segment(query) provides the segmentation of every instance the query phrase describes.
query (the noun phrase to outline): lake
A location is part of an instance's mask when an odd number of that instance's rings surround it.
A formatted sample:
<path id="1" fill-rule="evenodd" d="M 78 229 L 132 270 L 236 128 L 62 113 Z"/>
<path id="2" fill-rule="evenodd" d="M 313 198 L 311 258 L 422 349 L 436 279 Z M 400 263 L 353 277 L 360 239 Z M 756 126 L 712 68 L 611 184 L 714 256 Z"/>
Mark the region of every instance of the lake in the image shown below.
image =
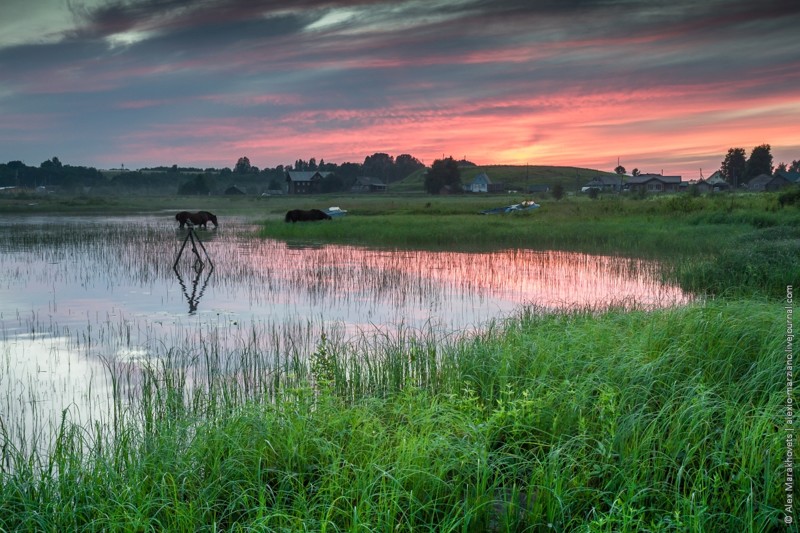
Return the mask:
<path id="1" fill-rule="evenodd" d="M 400 250 L 311 243 L 300 245 L 253 237 L 255 226 L 245 219 L 225 219 L 217 229 L 195 231 L 202 244 L 194 255 L 186 230 L 179 230 L 171 214 L 138 217 L 0 216 L 4 230 L 0 235 L 0 418 L 7 438 L 21 447 L 34 447 L 56 428 L 66 409 L 73 422 L 108 421 L 110 397 L 122 397 L 137 387 L 136 370 L 165 359 L 188 366 L 208 365 L 210 345 L 215 355 L 257 353 L 267 367 L 291 356 L 303 359 L 314 351 L 322 335 L 340 340 L 402 334 L 430 334 L 443 338 L 476 331 L 532 305 L 542 312 L 567 309 L 652 308 L 685 304 L 692 297 L 661 280 L 658 263 L 635 259 L 541 250 L 501 250 L 482 252 Z M 119 376 L 124 374 L 131 383 L 121 384 Z"/>

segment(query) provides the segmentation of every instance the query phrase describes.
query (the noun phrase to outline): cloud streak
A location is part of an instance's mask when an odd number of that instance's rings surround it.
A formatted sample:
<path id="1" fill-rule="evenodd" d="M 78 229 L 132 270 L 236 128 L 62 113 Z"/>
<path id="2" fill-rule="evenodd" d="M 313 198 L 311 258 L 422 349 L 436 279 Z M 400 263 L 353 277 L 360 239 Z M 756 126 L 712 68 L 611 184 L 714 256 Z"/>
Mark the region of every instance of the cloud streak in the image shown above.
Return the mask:
<path id="1" fill-rule="evenodd" d="M 650 2 L 633 0 L 491 1 L 248 0 L 136 0 L 52 2 L 46 10 L 13 0 L 0 8 L 41 30 L 26 37 L 0 33 L 0 70 L 10 74 L 0 79 L 0 113 L 6 116 L 0 160 L 22 159 L 34 165 L 55 155 L 65 162 L 102 167 L 124 163 L 129 167 L 164 165 L 232 166 L 243 154 L 261 168 L 312 157 L 338 162 L 359 161 L 374 152 L 410 153 L 428 162 L 443 155 L 465 156 L 479 163 L 579 165 L 610 170 L 619 156 L 626 166 L 696 177 L 700 168 L 713 173 L 729 147 L 770 143 L 777 162 L 800 158 L 800 141 L 790 126 L 800 119 L 795 31 L 800 21 L 800 9 L 775 1 Z"/>

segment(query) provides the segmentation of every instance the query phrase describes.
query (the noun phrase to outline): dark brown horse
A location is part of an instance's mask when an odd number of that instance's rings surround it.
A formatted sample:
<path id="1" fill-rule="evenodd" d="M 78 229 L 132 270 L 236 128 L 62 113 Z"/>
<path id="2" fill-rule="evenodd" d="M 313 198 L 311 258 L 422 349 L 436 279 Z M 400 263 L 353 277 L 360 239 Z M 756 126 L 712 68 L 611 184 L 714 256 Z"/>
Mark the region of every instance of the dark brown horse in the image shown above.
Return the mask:
<path id="1" fill-rule="evenodd" d="M 329 220 L 332 218 L 328 214 L 318 209 L 304 210 L 295 209 L 287 212 L 285 218 L 285 222 L 313 221 L 324 220 Z"/>
<path id="2" fill-rule="evenodd" d="M 218 223 L 217 218 L 214 214 L 207 211 L 201 211 L 194 213 L 186 211 L 181 211 L 175 215 L 175 219 L 180 223 L 180 228 L 182 228 L 186 225 L 195 226 L 202 226 L 203 228 L 207 228 L 207 223 L 209 222 L 213 223 L 214 227 L 218 227 Z"/>

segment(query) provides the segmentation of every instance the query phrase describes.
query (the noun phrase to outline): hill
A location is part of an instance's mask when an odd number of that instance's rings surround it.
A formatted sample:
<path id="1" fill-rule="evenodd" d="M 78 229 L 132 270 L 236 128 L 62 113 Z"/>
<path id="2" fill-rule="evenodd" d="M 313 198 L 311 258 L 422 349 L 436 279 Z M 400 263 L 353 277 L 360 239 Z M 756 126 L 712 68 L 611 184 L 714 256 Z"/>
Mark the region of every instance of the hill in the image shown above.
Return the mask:
<path id="1" fill-rule="evenodd" d="M 561 184 L 566 191 L 576 191 L 586 183 L 595 177 L 602 175 L 612 175 L 614 173 L 578 167 L 558 166 L 490 165 L 466 166 L 460 167 L 462 183 L 469 184 L 480 172 L 485 172 L 493 183 L 503 183 L 506 190 L 526 191 L 529 186 L 540 185 L 546 185 L 551 188 L 557 184 Z M 424 178 L 427 167 L 416 171 L 402 180 L 389 185 L 389 191 L 394 192 L 424 192 Z"/>

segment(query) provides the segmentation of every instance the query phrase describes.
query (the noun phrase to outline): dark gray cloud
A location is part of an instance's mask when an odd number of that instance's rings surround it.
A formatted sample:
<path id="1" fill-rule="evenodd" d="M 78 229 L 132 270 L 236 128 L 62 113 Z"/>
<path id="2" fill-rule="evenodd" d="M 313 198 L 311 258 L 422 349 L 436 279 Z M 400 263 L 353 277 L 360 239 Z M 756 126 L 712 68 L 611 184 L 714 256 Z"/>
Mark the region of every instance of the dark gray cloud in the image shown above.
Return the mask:
<path id="1" fill-rule="evenodd" d="M 443 1 L 267 0 L 70 0 L 58 26 L 45 16 L 54 12 L 31 11 L 24 20 L 53 25 L 45 38 L 0 37 L 0 114 L 31 123 L 10 125 L 0 132 L 0 159 L 45 159 L 61 148 L 60 159 L 101 166 L 106 159 L 135 161 L 140 165 L 167 164 L 154 144 L 174 142 L 176 158 L 190 158 L 213 143 L 213 132 L 229 146 L 263 146 L 250 156 L 260 167 L 310 155 L 288 151 L 314 149 L 312 133 L 335 131 L 345 139 L 362 131 L 365 141 L 351 141 L 352 160 L 359 160 L 371 138 L 378 144 L 366 151 L 385 151 L 400 124 L 421 132 L 415 146 L 396 145 L 400 153 L 429 148 L 448 136 L 438 133 L 445 118 L 466 120 L 464 128 L 491 128 L 491 136 L 511 135 L 508 145 L 528 146 L 535 155 L 537 143 L 566 142 L 577 130 L 613 132 L 610 108 L 625 116 L 652 108 L 652 118 L 629 116 L 626 129 L 660 122 L 659 136 L 672 127 L 662 109 L 673 104 L 676 113 L 699 115 L 704 104 L 710 116 L 725 115 L 706 92 L 715 87 L 721 107 L 753 106 L 752 114 L 777 105 L 797 119 L 798 102 L 790 93 L 800 79 L 796 49 L 800 7 L 772 0 L 758 2 L 713 0 L 709 2 L 604 0 L 542 1 L 508 0 Z M 331 137 L 319 143 L 320 156 L 330 159 L 348 152 Z M 581 115 L 567 116 L 568 98 L 595 106 Z M 751 139 L 721 135 L 709 145 L 744 144 Z M 568 121 L 561 142 L 552 115 L 560 111 Z M 221 152 L 198 165 L 223 163 L 229 155 Z M 548 124 L 549 135 L 529 131 L 537 121 Z M 192 153 L 184 148 L 202 140 L 202 149 Z M 479 142 L 463 133 L 460 142 Z M 169 130 L 174 140 L 159 136 Z M 686 101 L 699 107 L 684 110 Z M 270 143 L 282 146 L 271 153 Z M 38 130 L 30 124 L 49 124 Z"/>

